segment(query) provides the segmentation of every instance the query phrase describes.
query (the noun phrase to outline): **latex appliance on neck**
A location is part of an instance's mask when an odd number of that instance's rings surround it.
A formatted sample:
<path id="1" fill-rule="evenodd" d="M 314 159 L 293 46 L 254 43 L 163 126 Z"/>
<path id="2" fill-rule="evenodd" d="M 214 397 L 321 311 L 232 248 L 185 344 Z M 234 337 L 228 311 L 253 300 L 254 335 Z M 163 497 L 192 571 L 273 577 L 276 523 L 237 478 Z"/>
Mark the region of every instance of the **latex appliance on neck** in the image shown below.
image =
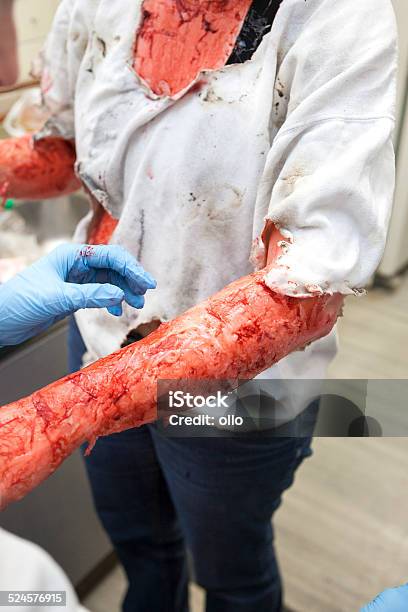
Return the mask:
<path id="1" fill-rule="evenodd" d="M 206 70 L 216 70 L 224 67 L 233 49 L 253 0 L 144 0 L 142 7 L 142 18 L 135 45 L 134 68 L 137 74 L 153 93 L 159 96 L 175 96 L 183 91 L 196 80 L 200 73 Z"/>

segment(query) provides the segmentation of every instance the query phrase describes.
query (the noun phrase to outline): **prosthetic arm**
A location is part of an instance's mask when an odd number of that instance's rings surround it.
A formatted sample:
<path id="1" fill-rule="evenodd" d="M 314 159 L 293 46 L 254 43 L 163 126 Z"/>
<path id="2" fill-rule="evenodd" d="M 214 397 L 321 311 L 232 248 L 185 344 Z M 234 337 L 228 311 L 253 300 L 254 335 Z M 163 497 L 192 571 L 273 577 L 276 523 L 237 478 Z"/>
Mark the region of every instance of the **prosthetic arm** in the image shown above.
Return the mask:
<path id="1" fill-rule="evenodd" d="M 98 437 L 154 421 L 157 417 L 157 380 L 162 379 L 245 379 L 252 378 L 296 349 L 327 334 L 336 321 L 340 299 L 328 296 L 304 300 L 281 296 L 271 291 L 265 283 L 265 271 L 260 271 L 233 283 L 214 296 L 171 322 L 161 325 L 158 330 L 139 342 L 100 360 L 88 368 L 67 377 L 21 400 L 0 409 L 0 507 L 21 498 L 48 476 L 77 448 L 87 440 L 92 445 Z"/>
<path id="2" fill-rule="evenodd" d="M 3 199 L 8 197 L 17 198 L 44 199 L 64 195 L 75 191 L 80 187 L 80 183 L 74 174 L 75 150 L 74 144 L 61 138 L 48 137 L 37 141 L 32 136 L 25 136 L 20 138 L 5 139 L 0 141 L 0 193 Z"/>

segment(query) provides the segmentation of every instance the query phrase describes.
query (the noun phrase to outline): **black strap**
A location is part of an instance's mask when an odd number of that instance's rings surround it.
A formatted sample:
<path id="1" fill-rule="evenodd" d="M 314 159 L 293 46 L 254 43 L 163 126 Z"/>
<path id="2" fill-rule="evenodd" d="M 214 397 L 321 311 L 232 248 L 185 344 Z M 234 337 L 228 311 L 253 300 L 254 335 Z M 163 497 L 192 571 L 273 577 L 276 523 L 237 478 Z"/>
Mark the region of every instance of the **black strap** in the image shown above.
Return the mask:
<path id="1" fill-rule="evenodd" d="M 254 0 L 248 13 L 232 53 L 226 64 L 242 63 L 250 59 L 260 44 L 264 36 L 270 31 L 277 12 L 282 0 Z"/>

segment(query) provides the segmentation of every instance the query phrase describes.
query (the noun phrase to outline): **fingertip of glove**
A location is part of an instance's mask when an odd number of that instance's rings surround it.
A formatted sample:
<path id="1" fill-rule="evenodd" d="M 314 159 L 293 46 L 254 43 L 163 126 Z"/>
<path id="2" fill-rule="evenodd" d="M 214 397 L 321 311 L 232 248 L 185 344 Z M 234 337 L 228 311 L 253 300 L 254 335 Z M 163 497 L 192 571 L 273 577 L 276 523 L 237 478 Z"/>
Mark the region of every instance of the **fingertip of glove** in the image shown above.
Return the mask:
<path id="1" fill-rule="evenodd" d="M 157 281 L 152 277 L 150 277 L 146 280 L 148 280 L 148 289 L 152 289 L 152 290 L 157 288 Z"/>
<path id="2" fill-rule="evenodd" d="M 145 303 L 145 299 L 143 295 L 133 295 L 126 301 L 133 307 L 137 309 L 141 309 L 144 307 Z"/>
<path id="3" fill-rule="evenodd" d="M 107 311 L 112 315 L 116 317 L 120 317 L 123 313 L 122 306 L 121 304 L 117 305 L 107 307 Z"/>

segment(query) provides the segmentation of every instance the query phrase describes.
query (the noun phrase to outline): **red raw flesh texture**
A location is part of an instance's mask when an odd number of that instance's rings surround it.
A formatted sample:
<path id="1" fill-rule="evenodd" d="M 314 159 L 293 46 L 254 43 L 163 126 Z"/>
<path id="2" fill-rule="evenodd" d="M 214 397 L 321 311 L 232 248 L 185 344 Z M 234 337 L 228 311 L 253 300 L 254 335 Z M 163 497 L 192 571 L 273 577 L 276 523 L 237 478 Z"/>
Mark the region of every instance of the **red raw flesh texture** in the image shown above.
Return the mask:
<path id="1" fill-rule="evenodd" d="M 136 72 L 156 95 L 174 96 L 193 83 L 202 70 L 217 70 L 225 65 L 231 53 L 253 0 L 144 0 L 142 8 L 142 22 L 138 32 L 135 47 L 134 68 Z"/>
<path id="2" fill-rule="evenodd" d="M 100 205 L 98 211 L 94 216 L 88 237 L 88 243 L 94 245 L 105 245 L 109 244 L 112 235 L 119 221 L 115 219 L 105 210 Z"/>
<path id="3" fill-rule="evenodd" d="M 37 200 L 65 195 L 76 191 L 81 185 L 74 172 L 74 166 L 76 158 L 74 145 L 65 139 L 51 137 L 35 141 L 30 135 L 19 138 L 5 139 L 0 141 L 0 196 L 4 199 L 10 197 L 20 199 L 32 199 Z"/>
<path id="4" fill-rule="evenodd" d="M 86 440 L 93 444 L 98 437 L 121 431 L 154 421 L 157 416 L 157 381 L 161 379 L 227 380 L 250 379 L 298 348 L 329 333 L 337 318 L 342 301 L 341 296 L 299 299 L 279 295 L 270 290 L 264 282 L 266 269 L 232 283 L 220 292 L 169 323 L 162 324 L 157 330 L 141 341 L 100 360 L 86 369 L 60 380 L 28 397 L 0 409 L 0 508 L 21 498 L 51 474 L 77 448 Z"/>

